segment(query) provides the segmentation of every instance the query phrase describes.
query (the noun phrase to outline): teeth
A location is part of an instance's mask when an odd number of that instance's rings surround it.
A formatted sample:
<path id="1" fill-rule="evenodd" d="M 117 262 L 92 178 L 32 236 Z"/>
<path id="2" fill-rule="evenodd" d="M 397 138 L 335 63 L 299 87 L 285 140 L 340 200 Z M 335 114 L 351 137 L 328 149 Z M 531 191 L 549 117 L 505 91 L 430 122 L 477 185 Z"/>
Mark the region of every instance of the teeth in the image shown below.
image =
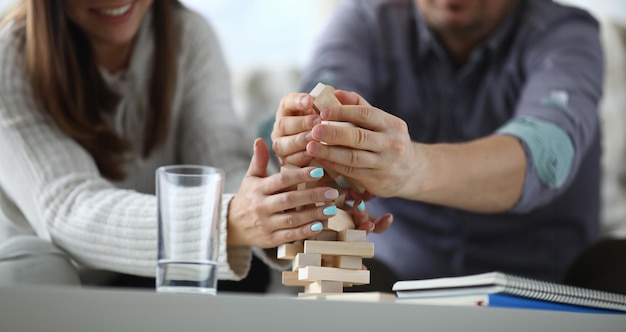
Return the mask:
<path id="1" fill-rule="evenodd" d="M 98 9 L 98 12 L 104 15 L 114 17 L 123 15 L 127 13 L 130 8 L 132 4 L 129 4 L 124 6 L 116 8 L 104 9 Z"/>

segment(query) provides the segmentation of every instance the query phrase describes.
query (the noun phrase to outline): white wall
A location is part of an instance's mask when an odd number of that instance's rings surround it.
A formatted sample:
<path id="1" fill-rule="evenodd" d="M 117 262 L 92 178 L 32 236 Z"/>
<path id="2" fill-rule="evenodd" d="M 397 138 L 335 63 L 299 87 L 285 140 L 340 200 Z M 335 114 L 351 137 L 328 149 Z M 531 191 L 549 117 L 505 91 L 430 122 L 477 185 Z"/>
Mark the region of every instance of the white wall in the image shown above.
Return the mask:
<path id="1" fill-rule="evenodd" d="M 603 16 L 618 22 L 622 25 L 626 25 L 626 0 L 558 0 L 555 2 L 559 2 L 583 8 L 597 16 Z"/>

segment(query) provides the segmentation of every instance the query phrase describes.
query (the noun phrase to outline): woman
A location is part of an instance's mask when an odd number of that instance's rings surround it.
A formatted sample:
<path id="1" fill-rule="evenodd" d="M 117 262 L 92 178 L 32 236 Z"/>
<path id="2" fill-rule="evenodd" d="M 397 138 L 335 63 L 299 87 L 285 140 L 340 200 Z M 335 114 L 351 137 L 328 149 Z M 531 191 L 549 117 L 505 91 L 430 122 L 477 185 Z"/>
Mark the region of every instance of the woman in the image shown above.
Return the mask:
<path id="1" fill-rule="evenodd" d="M 338 193 L 335 189 L 324 187 L 300 191 L 286 191 L 298 183 L 316 181 L 321 170 L 308 167 L 267 176 L 268 149 L 261 139 L 254 142 L 254 153 L 248 167 L 249 154 L 232 108 L 227 69 L 214 32 L 203 19 L 174 0 L 55 1 L 23 0 L 4 18 L 0 35 L 0 148 L 0 281 L 13 282 L 17 272 L 21 282 L 79 283 L 66 254 L 80 266 L 142 276 L 155 276 L 157 212 L 154 191 L 155 168 L 168 164 L 205 164 L 223 168 L 227 175 L 225 192 L 235 192 L 240 182 L 239 194 L 224 196 L 219 278 L 237 280 L 246 276 L 251 258 L 251 247 L 272 248 L 282 243 L 308 237 L 320 231 L 324 207 L 332 204 Z M 357 223 L 364 229 L 370 229 L 373 221 L 366 214 L 355 209 Z M 294 207 L 324 201 L 324 206 L 296 212 Z"/>

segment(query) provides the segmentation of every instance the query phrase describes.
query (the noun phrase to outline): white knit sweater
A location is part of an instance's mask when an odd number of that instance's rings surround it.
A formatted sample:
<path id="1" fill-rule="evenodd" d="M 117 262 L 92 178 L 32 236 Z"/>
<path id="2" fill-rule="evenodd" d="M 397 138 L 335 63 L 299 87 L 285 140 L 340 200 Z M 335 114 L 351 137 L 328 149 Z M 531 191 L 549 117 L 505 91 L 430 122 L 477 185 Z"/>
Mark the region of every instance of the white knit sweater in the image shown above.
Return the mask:
<path id="1" fill-rule="evenodd" d="M 235 193 L 249 164 L 252 145 L 244 142 L 238 120 L 232 107 L 229 74 L 215 33 L 206 21 L 197 14 L 185 10 L 176 15 L 182 27 L 181 48 L 170 135 L 163 147 L 146 159 L 141 158 L 139 153 L 143 124 L 143 116 L 147 111 L 147 85 L 153 48 L 151 16 L 147 15 L 142 24 L 129 67 L 125 72 L 112 75 L 103 71 L 104 79 L 123 97 L 115 114 L 109 119 L 116 129 L 134 142 L 133 161 L 124 166 L 128 176 L 123 182 L 112 183 L 100 175 L 92 157 L 79 145 L 60 131 L 35 101 L 24 71 L 24 55 L 15 25 L 5 26 L 0 32 L 0 242 L 16 234 L 36 234 L 68 252 L 78 264 L 89 267 L 145 276 L 155 276 L 157 244 L 157 210 L 155 194 L 155 168 L 169 164 L 204 164 L 222 168 L 226 173 L 226 192 Z M 226 213 L 232 194 L 223 197 L 219 278 L 238 280 L 247 274 L 251 257 L 250 247 L 226 248 Z"/>

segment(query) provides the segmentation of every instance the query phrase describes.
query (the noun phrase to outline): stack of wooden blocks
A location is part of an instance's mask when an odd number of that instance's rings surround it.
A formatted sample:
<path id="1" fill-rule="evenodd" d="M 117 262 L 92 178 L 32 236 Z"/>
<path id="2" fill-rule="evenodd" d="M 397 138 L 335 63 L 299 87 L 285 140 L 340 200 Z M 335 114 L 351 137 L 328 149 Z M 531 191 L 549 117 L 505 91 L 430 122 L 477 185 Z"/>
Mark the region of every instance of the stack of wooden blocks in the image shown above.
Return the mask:
<path id="1" fill-rule="evenodd" d="M 327 294 L 343 293 L 343 287 L 347 286 L 367 284 L 370 282 L 370 271 L 362 269 L 362 258 L 373 257 L 374 253 L 373 243 L 366 242 L 366 232 L 361 230 L 355 230 L 353 222 L 351 228 L 345 228 L 346 224 L 344 214 L 338 212 L 338 216 L 329 219 L 321 233 L 314 239 L 309 239 L 281 245 L 278 249 L 278 259 L 293 259 L 292 271 L 284 271 L 282 277 L 282 283 L 287 286 L 304 286 L 304 292 L 298 296 L 323 296 Z"/>
<path id="2" fill-rule="evenodd" d="M 346 286 L 369 284 L 370 280 L 370 271 L 363 269 L 362 258 L 369 258 L 374 256 L 374 244 L 366 241 L 366 231 L 356 230 L 352 216 L 343 209 L 345 200 L 345 192 L 348 186 L 360 192 L 364 191 L 363 186 L 351 179 L 326 170 L 331 180 L 323 183 L 317 182 L 314 186 L 331 186 L 339 189 L 340 195 L 335 202 L 337 209 L 337 214 L 323 222 L 323 230 L 316 236 L 307 240 L 284 244 L 278 247 L 277 258 L 293 260 L 292 271 L 284 271 L 282 275 L 282 283 L 287 286 L 304 286 L 304 292 L 299 293 L 299 297 L 310 297 L 323 298 L 331 294 L 341 294 Z M 320 83 L 310 93 L 314 98 L 314 109 L 318 112 L 326 106 L 341 105 L 334 95 L 334 88 Z M 349 123 L 335 122 L 328 122 L 335 125 L 354 126 Z M 312 184 L 300 184 L 297 189 L 307 188 Z M 311 162 L 312 166 L 320 167 L 318 163 Z M 296 166 L 287 165 L 283 168 L 291 168 Z"/>

